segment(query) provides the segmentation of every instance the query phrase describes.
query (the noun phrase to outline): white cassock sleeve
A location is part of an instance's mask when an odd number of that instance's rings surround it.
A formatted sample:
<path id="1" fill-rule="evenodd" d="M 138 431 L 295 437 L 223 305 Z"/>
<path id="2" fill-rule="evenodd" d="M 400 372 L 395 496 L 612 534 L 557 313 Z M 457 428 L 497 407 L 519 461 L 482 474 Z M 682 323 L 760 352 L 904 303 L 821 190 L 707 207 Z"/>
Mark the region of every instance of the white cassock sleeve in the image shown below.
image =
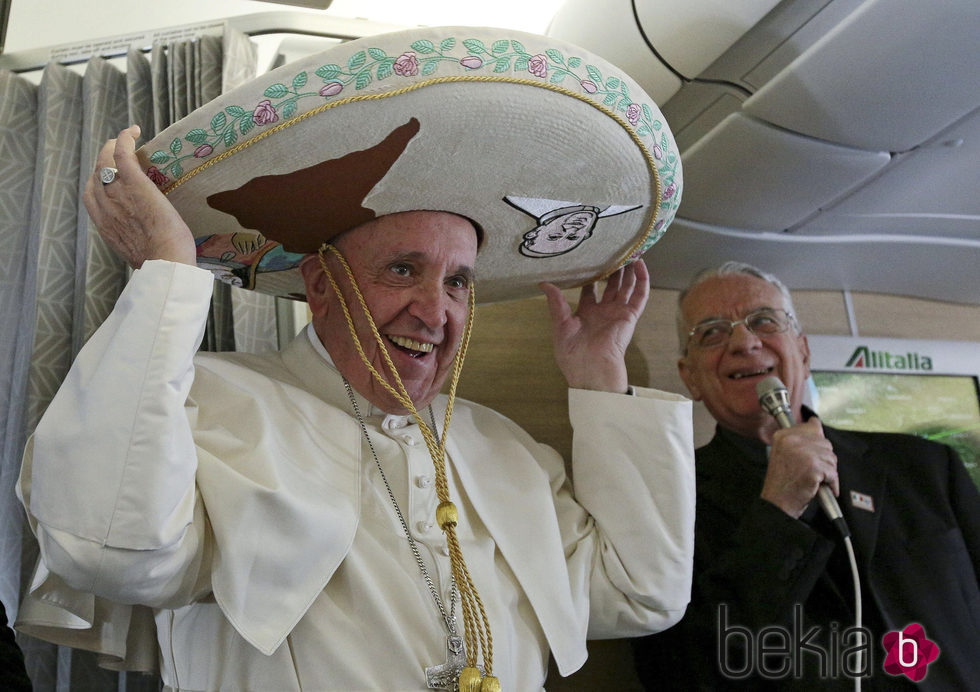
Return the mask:
<path id="1" fill-rule="evenodd" d="M 589 584 L 589 639 L 639 635 L 668 628 L 682 618 L 690 597 L 693 551 L 695 488 L 691 401 L 679 395 L 636 387 L 632 396 L 572 389 L 569 394 L 569 412 L 574 432 L 572 474 L 576 507 L 566 505 L 560 492 L 556 502 L 563 531 L 570 577 L 573 585 L 580 579 Z M 585 509 L 586 517 L 575 515 Z"/>
<path id="2" fill-rule="evenodd" d="M 27 509 L 47 567 L 78 591 L 107 596 L 118 602 L 162 606 L 182 591 L 181 601 L 193 590 L 203 552 L 205 524 L 195 494 L 196 452 L 188 415 L 172 415 L 183 410 L 194 376 L 193 358 L 201 341 L 213 284 L 212 273 L 191 266 L 161 261 L 148 261 L 134 274 L 105 323 L 93 334 L 39 423 L 25 455 L 18 492 Z"/>

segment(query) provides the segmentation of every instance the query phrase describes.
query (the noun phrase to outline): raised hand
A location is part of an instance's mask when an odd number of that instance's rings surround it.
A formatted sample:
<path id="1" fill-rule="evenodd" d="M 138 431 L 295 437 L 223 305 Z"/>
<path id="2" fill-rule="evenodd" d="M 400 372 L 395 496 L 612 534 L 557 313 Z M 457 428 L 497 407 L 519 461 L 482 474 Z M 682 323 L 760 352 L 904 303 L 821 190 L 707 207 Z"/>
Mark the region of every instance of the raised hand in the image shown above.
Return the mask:
<path id="1" fill-rule="evenodd" d="M 141 169 L 135 154 L 135 143 L 140 134 L 139 126 L 134 125 L 121 132 L 117 138 L 108 140 L 99 153 L 94 171 L 87 181 L 83 199 L 89 214 L 103 239 L 133 268 L 139 268 L 145 260 L 163 259 L 190 264 L 196 263 L 196 248 L 192 234 L 175 209 Z M 101 181 L 100 172 L 105 166 L 117 169 L 115 179 L 107 184 Z"/>
<path id="2" fill-rule="evenodd" d="M 600 299 L 596 284 L 588 284 L 582 288 L 578 305 L 574 312 L 559 288 L 549 283 L 542 283 L 540 287 L 546 296 L 552 321 L 552 330 L 556 361 L 570 387 L 622 393 L 628 391 L 628 380 L 625 362 L 625 353 L 649 296 L 649 274 L 644 262 L 637 260 L 609 276 Z"/>

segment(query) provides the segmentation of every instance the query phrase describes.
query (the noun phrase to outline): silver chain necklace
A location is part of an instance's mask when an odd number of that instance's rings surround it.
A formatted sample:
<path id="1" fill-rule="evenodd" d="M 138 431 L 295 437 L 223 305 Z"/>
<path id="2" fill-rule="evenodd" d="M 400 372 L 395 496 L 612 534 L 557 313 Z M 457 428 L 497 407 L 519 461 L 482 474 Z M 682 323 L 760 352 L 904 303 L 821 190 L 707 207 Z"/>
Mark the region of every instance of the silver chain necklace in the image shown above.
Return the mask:
<path id="1" fill-rule="evenodd" d="M 447 660 L 445 664 L 426 668 L 427 685 L 431 689 L 458 690 L 458 682 L 459 673 L 466 664 L 463 639 L 456 632 L 455 608 L 458 595 L 458 589 L 454 575 L 450 592 L 450 608 L 447 613 L 443 600 L 439 594 L 421 556 L 417 543 L 413 537 L 384 472 L 378 455 L 370 438 L 354 394 L 348 380 L 344 377 L 343 382 L 352 406 L 354 413 L 401 525 L 421 574 L 444 621 L 448 631 L 447 644 Z M 428 408 L 434 436 L 439 436 L 431 405 Z"/>

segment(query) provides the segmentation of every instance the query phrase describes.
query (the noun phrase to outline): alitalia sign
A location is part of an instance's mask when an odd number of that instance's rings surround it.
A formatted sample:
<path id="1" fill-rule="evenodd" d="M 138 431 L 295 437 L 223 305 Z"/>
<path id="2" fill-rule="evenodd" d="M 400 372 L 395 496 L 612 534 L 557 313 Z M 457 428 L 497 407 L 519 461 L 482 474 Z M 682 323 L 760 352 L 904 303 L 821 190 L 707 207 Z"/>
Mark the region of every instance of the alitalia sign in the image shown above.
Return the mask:
<path id="1" fill-rule="evenodd" d="M 866 368 L 894 370 L 933 371 L 933 365 L 932 358 L 927 355 L 912 351 L 904 353 L 896 353 L 884 350 L 875 350 L 867 345 L 858 345 L 845 364 L 845 368 L 862 369 Z"/>
<path id="2" fill-rule="evenodd" d="M 980 375 L 980 344 L 973 342 L 850 336 L 808 335 L 811 357 L 810 366 L 813 371 L 851 371 L 889 373 L 915 373 L 948 375 L 957 374 Z"/>

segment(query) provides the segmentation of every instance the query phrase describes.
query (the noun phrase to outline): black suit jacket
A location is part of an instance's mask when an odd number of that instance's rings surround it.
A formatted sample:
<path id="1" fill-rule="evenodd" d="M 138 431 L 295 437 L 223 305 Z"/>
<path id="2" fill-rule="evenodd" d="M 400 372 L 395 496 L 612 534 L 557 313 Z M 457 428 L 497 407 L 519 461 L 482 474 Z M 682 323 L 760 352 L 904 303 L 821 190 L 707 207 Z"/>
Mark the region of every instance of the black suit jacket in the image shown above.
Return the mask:
<path id="1" fill-rule="evenodd" d="M 873 630 L 871 680 L 865 679 L 864 689 L 897 689 L 980 690 L 980 494 L 951 448 L 908 435 L 847 432 L 824 427 L 837 455 L 841 490 L 839 503 L 851 533 L 861 579 L 865 626 Z M 697 451 L 697 506 L 694 581 L 691 604 L 682 622 L 665 632 L 634 642 L 638 674 L 648 689 L 853 689 L 853 681 L 839 674 L 837 680 L 821 680 L 818 656 L 803 655 L 803 679 L 794 679 L 792 673 L 775 682 L 757 674 L 739 682 L 722 675 L 718 662 L 724 657 L 728 672 L 749 670 L 740 644 L 749 640 L 737 634 L 719 639 L 719 604 L 727 604 L 726 634 L 734 624 L 744 626 L 755 635 L 766 626 L 793 627 L 795 604 L 802 604 L 801 632 L 817 626 L 821 636 L 812 640 L 831 651 L 833 631 L 842 634 L 854 621 L 852 584 L 843 542 L 813 504 L 801 521 L 792 518 L 759 497 L 765 470 L 765 446 L 720 429 L 710 443 Z M 929 639 L 938 644 L 941 657 L 929 666 L 927 678 L 914 687 L 905 676 L 891 677 L 884 672 L 883 634 L 915 622 L 923 626 Z"/>

